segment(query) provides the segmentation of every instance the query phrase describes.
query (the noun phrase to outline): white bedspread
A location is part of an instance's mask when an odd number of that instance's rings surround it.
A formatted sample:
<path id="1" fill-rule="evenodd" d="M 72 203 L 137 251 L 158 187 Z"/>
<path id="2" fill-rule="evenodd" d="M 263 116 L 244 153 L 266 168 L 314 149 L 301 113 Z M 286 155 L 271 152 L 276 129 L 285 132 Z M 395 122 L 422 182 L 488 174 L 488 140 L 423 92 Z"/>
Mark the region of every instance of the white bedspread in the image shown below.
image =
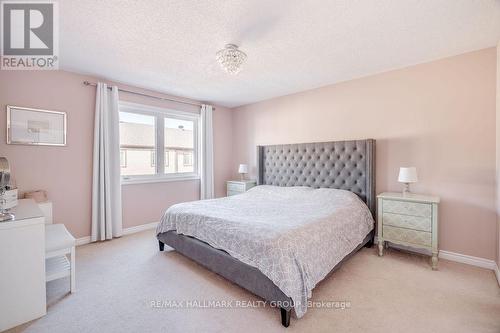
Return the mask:
<path id="1" fill-rule="evenodd" d="M 368 207 L 353 192 L 331 189 L 314 189 L 307 187 L 280 187 L 264 185 L 255 187 L 243 194 L 217 199 L 183 203 L 172 206 L 165 212 L 157 229 L 157 234 L 173 230 L 178 233 L 194 237 L 228 253 L 242 262 L 257 268 L 287 295 L 293 300 L 297 317 L 301 318 L 307 309 L 307 300 L 312 296 L 312 290 L 344 257 L 355 249 L 373 228 L 374 223 Z"/>

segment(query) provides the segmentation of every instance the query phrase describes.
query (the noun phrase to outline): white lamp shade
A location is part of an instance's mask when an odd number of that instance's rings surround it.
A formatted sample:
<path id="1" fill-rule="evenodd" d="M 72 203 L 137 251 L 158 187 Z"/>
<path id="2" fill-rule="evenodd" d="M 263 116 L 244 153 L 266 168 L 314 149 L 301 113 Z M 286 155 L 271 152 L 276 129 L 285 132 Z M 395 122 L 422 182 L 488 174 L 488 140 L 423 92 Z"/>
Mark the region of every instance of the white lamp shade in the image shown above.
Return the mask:
<path id="1" fill-rule="evenodd" d="M 401 167 L 399 173 L 398 181 L 402 183 L 414 183 L 418 181 L 417 175 L 417 171 L 415 167 Z"/>
<path id="2" fill-rule="evenodd" d="M 248 165 L 244 164 L 240 164 L 239 166 L 238 173 L 243 174 L 249 173 L 248 172 Z"/>

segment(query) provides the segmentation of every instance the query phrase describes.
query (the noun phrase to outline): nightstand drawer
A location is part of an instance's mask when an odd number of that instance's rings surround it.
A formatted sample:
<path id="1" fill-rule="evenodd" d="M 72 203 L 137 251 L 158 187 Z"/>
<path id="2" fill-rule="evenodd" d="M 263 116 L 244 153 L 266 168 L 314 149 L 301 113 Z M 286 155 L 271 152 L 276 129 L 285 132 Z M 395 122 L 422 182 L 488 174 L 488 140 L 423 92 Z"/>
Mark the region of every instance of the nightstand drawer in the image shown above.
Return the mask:
<path id="1" fill-rule="evenodd" d="M 228 190 L 227 192 L 227 196 L 231 196 L 239 194 L 244 193 L 244 191 L 232 191 Z"/>
<path id="2" fill-rule="evenodd" d="M 227 181 L 227 196 L 229 196 L 243 193 L 252 188 L 256 186 L 256 181 L 252 180 L 242 180 L 240 181 Z"/>
<path id="3" fill-rule="evenodd" d="M 405 215 L 390 213 L 383 213 L 383 221 L 384 225 L 388 225 L 392 226 L 418 230 L 422 231 L 431 232 L 432 222 L 431 217 L 424 217 Z"/>
<path id="4" fill-rule="evenodd" d="M 231 191 L 244 192 L 245 190 L 245 184 L 243 183 L 228 183 L 227 186 L 227 191 Z"/>
<path id="5" fill-rule="evenodd" d="M 383 239 L 389 241 L 403 241 L 403 242 L 417 245 L 421 245 L 429 247 L 432 245 L 432 233 L 428 232 L 414 230 L 395 227 L 383 225 Z"/>
<path id="6" fill-rule="evenodd" d="M 410 202 L 394 200 L 383 200 L 383 213 L 391 213 L 416 216 L 422 217 L 431 218 L 432 214 L 432 208 L 431 204 L 423 203 Z"/>

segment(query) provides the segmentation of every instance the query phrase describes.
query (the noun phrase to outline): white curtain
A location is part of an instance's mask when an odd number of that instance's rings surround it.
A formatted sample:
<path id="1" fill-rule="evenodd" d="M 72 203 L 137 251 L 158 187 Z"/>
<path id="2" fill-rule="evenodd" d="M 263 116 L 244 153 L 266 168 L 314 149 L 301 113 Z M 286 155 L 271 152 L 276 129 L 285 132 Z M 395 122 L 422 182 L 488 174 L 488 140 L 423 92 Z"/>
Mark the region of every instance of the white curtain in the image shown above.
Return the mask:
<path id="1" fill-rule="evenodd" d="M 94 131 L 93 168 L 92 201 L 92 218 L 91 241 L 101 241 L 122 235 L 122 218 L 120 172 L 119 127 L 118 94 L 118 89 L 115 85 L 110 90 L 106 84 L 98 83 L 96 93 L 96 101 Z"/>
<path id="2" fill-rule="evenodd" d="M 202 105 L 201 110 L 201 134 L 202 138 L 201 157 L 201 189 L 200 193 L 201 199 L 209 199 L 214 198 L 214 182 L 213 159 L 213 109 L 212 105 Z"/>

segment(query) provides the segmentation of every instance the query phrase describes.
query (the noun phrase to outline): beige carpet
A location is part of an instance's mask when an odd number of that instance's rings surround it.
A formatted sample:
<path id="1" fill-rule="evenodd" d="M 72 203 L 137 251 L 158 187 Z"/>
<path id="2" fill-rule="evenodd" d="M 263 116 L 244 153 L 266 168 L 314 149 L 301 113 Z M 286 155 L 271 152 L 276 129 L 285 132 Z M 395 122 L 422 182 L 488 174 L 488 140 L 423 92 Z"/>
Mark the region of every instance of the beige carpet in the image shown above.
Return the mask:
<path id="1" fill-rule="evenodd" d="M 255 300 L 259 299 L 173 251 L 159 252 L 153 231 L 148 231 L 99 244 L 92 244 L 77 248 L 77 293 L 67 294 L 70 281 L 64 279 L 48 283 L 47 295 L 49 306 L 47 316 L 11 330 L 17 332 L 239 332 L 488 332 L 500 332 L 500 291 L 493 272 L 444 260 L 440 261 L 439 271 L 431 271 L 427 258 L 389 249 L 382 259 L 376 255 L 375 248 L 362 250 L 313 291 L 313 301 L 349 301 L 352 307 L 346 309 L 310 309 L 300 321 L 293 317 L 289 329 L 282 328 L 279 319 L 279 310 L 267 308 L 197 309 L 151 308 L 151 301 L 158 300 Z"/>

